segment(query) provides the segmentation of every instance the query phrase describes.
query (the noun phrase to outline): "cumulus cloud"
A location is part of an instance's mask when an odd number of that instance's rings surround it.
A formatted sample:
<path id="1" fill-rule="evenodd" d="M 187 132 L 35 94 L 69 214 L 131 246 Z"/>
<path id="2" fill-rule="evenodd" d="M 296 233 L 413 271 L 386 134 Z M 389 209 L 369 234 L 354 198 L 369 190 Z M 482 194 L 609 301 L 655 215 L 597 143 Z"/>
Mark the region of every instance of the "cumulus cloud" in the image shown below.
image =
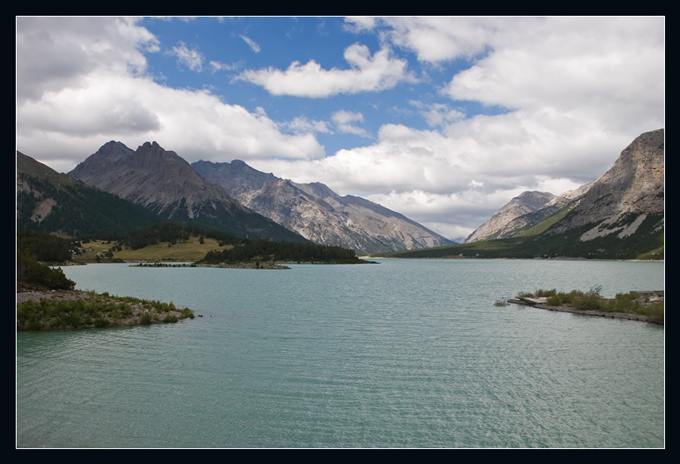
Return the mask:
<path id="1" fill-rule="evenodd" d="M 369 49 L 364 45 L 356 43 L 348 47 L 343 54 L 350 67 L 349 69 L 335 69 L 325 70 L 313 59 L 304 64 L 296 60 L 284 71 L 272 67 L 256 70 L 247 70 L 240 74 L 237 79 L 244 80 L 263 87 L 273 95 L 287 95 L 316 98 L 342 94 L 351 94 L 389 89 L 404 81 L 412 81 L 413 77 L 407 72 L 407 61 L 392 57 L 389 49 L 381 49 L 371 56 Z"/>
<path id="2" fill-rule="evenodd" d="M 66 87 L 77 88 L 90 72 L 97 70 L 105 70 L 111 74 L 128 73 L 133 75 L 143 73 L 146 69 L 147 63 L 142 51 L 155 52 L 159 50 L 158 40 L 144 28 L 138 26 L 135 20 L 130 18 L 62 18 L 55 22 L 53 18 L 37 17 L 24 17 L 17 20 L 16 48 L 17 100 L 19 104 L 27 99 L 38 100 L 47 92 L 60 90 Z"/>
<path id="3" fill-rule="evenodd" d="M 296 159 L 323 156 L 323 148 L 311 134 L 284 135 L 275 122 L 263 114 L 251 113 L 240 106 L 225 104 L 207 91 L 190 91 L 173 89 L 157 85 L 150 79 L 132 79 L 124 76 L 92 75 L 84 88 L 75 92 L 70 89 L 51 94 L 38 104 L 20 106 L 16 112 L 19 121 L 18 144 L 28 153 L 44 153 L 39 134 L 49 134 L 61 142 L 54 145 L 47 156 L 59 156 L 59 148 L 72 151 L 75 146 L 83 146 L 86 141 L 88 145 L 81 157 L 95 151 L 102 142 L 119 137 L 133 149 L 145 141 L 154 140 L 163 146 L 183 154 L 188 159 L 198 156 L 208 160 L 218 160 L 226 154 L 244 159 L 275 156 Z"/>
<path id="4" fill-rule="evenodd" d="M 249 159 L 269 157 L 300 159 L 325 156 L 324 150 L 311 132 L 284 134 L 278 124 L 262 112 L 251 113 L 241 106 L 226 104 L 207 90 L 191 91 L 162 86 L 143 73 L 147 65 L 139 47 L 158 48 L 157 39 L 128 19 L 104 18 L 80 18 L 64 21 L 45 21 L 33 18 L 20 18 L 17 22 L 17 44 L 21 59 L 17 60 L 17 101 L 17 147 L 23 152 L 63 172 L 69 171 L 106 141 L 119 140 L 133 149 L 147 141 L 155 140 L 162 146 L 182 154 L 187 160 L 201 159 L 223 161 L 225 155 Z M 201 59 L 181 43 L 174 50 L 188 66 L 198 69 Z M 43 63 L 36 57 L 44 57 L 49 63 Z"/>
<path id="5" fill-rule="evenodd" d="M 489 43 L 489 39 L 502 24 L 507 21 L 501 18 L 487 18 L 433 16 L 435 17 L 389 17 L 377 19 L 353 18 L 346 18 L 346 23 L 358 31 L 364 32 L 386 26 L 387 28 L 381 30 L 390 42 L 399 47 L 415 51 L 419 60 L 434 63 L 461 57 L 468 58 L 484 53 Z M 512 18 L 506 22 L 511 22 L 513 27 L 522 27 L 520 18 Z"/>

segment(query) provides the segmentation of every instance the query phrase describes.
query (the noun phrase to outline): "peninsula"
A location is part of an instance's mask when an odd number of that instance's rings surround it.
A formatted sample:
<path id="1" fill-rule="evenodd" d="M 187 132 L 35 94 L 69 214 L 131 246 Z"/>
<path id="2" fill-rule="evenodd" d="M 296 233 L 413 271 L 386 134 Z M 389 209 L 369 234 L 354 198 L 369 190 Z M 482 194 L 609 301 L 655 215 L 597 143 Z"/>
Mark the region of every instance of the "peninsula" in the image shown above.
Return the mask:
<path id="1" fill-rule="evenodd" d="M 16 304 L 17 331 L 65 330 L 143 325 L 158 323 L 175 323 L 185 319 L 195 318 L 193 311 L 188 308 L 177 308 L 174 304 L 128 297 L 119 297 L 103 293 L 65 289 L 52 290 L 43 288 L 28 287 L 22 284 L 17 286 Z"/>
<path id="2" fill-rule="evenodd" d="M 601 287 L 595 287 L 586 292 L 576 290 L 566 293 L 553 290 L 538 290 L 533 293 L 522 293 L 514 298 L 496 303 L 497 306 L 504 306 L 510 303 L 518 305 L 534 307 L 547 310 L 593 316 L 640 321 L 664 325 L 664 291 L 632 291 L 628 293 L 620 293 L 610 299 L 600 296 Z"/>

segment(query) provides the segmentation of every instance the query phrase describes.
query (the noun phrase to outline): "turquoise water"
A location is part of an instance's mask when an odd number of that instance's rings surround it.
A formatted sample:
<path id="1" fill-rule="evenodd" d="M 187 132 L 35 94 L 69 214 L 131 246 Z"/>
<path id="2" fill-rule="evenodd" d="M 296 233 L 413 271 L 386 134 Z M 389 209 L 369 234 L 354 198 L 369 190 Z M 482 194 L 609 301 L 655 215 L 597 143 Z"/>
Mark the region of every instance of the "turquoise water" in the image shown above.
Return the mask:
<path id="1" fill-rule="evenodd" d="M 496 307 L 493 303 L 522 291 L 554 288 L 567 291 L 602 286 L 601 294 L 664 288 L 664 263 L 597 261 L 465 260 L 382 260 L 376 265 L 293 265 L 291 270 L 248 270 L 200 268 L 142 268 L 116 264 L 64 267 L 64 272 L 82 289 L 159 300 L 193 308 L 200 317 L 179 323 L 128 328 L 17 334 L 17 446 L 58 448 L 372 448 L 636 448 L 665 446 L 664 327 L 644 323 L 591 317 L 516 306 Z"/>

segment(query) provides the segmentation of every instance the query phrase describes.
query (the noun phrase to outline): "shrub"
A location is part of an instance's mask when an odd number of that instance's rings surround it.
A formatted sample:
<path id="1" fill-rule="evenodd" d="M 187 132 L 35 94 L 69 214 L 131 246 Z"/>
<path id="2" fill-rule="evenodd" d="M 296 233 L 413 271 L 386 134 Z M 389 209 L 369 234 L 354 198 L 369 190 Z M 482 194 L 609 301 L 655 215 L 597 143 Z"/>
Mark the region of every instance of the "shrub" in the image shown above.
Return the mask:
<path id="1" fill-rule="evenodd" d="M 580 292 L 580 294 L 576 295 L 574 299 L 572 304 L 576 309 L 581 310 L 601 310 L 605 307 L 602 296 L 600 295 L 601 285 L 590 289 L 589 291 L 584 293 Z"/>
<path id="2" fill-rule="evenodd" d="M 554 289 L 546 290 L 540 289 L 535 292 L 535 296 L 540 297 L 548 297 L 556 295 L 557 293 L 556 289 L 552 288 Z"/>
<path id="3" fill-rule="evenodd" d="M 649 322 L 655 323 L 663 325 L 664 323 L 664 304 L 663 300 L 658 302 L 654 302 L 647 305 L 643 305 L 639 311 L 639 313 L 647 316 Z"/>

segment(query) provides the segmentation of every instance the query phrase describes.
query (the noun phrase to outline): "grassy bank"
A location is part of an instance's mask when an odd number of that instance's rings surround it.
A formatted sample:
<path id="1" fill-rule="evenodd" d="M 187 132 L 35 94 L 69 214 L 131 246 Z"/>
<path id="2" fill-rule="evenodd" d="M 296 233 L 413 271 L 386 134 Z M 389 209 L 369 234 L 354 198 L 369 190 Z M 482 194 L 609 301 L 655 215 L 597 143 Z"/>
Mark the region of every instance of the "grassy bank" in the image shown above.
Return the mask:
<path id="1" fill-rule="evenodd" d="M 177 309 L 174 304 L 128 297 L 111 296 L 107 293 L 86 292 L 73 290 L 48 291 L 33 291 L 17 293 L 17 331 L 65 330 L 140 325 L 156 323 L 175 323 L 188 318 L 193 320 L 194 314 L 189 308 Z"/>

